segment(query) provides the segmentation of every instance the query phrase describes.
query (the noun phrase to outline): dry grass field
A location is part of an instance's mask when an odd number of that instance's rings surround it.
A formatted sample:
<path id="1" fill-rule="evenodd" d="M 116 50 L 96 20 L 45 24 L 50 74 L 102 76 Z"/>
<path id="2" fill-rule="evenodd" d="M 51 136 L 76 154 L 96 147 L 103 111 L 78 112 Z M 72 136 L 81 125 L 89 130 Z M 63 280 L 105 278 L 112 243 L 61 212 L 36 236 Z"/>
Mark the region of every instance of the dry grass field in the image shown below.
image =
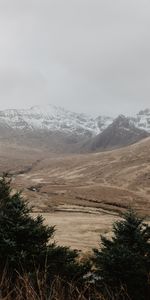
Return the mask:
<path id="1" fill-rule="evenodd" d="M 34 212 L 43 214 L 49 224 L 56 224 L 56 239 L 60 243 L 84 250 L 88 250 L 97 245 L 99 241 L 99 233 L 110 234 L 112 222 L 117 218 L 118 213 L 125 210 L 129 207 L 135 208 L 139 214 L 145 215 L 150 219 L 150 137 L 139 143 L 113 151 L 82 155 L 55 155 L 42 150 L 33 149 L 21 147 L 0 142 L 0 172 L 5 171 L 9 171 L 12 175 L 14 188 L 23 189 L 23 193 L 24 197 L 29 199 L 30 204 L 34 206 Z"/>
<path id="2" fill-rule="evenodd" d="M 90 213 L 85 213 L 84 211 L 74 212 L 72 206 L 72 211 L 66 212 L 68 211 L 59 211 L 51 213 L 43 213 L 43 216 L 46 222 L 46 224 L 55 226 L 56 232 L 55 231 L 54 241 L 61 245 L 69 246 L 73 249 L 79 249 L 85 253 L 90 252 L 94 248 L 99 246 L 100 242 L 100 235 L 103 234 L 108 237 L 111 235 L 112 223 L 118 219 L 118 216 L 112 215 L 107 215 L 103 212 L 95 213 L 96 212 Z M 36 216 L 35 212 L 33 215 Z"/>

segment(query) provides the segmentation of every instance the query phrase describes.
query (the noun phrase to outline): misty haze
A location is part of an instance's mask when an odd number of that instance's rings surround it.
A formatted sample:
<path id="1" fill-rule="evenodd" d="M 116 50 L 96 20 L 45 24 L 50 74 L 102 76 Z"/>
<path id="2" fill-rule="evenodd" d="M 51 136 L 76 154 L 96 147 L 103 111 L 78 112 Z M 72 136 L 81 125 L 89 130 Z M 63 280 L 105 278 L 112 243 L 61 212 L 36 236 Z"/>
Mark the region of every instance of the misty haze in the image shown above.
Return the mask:
<path id="1" fill-rule="evenodd" d="M 107 0 L 0 0 L 0 161 L 0 279 L 0 298 L 8 300 L 93 300 L 150 300 L 150 295 L 150 132 L 150 40 L 149 36 L 150 20 L 150 3 L 146 0 L 115 1 Z"/>

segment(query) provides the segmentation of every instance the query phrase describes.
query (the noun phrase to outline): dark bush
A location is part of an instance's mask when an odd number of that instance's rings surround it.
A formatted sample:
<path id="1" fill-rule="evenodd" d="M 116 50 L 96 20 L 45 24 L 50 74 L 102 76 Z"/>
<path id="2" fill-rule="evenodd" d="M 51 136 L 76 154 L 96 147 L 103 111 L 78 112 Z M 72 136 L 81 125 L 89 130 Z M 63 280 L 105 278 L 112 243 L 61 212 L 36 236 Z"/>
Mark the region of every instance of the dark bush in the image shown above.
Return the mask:
<path id="1" fill-rule="evenodd" d="M 31 214 L 32 210 L 28 208 L 28 203 L 23 200 L 21 193 L 13 192 L 10 186 L 11 181 L 5 174 L 0 180 L 0 264 L 1 274 L 6 266 L 8 271 L 13 276 L 17 273 L 22 274 L 26 272 L 29 272 L 34 275 L 35 269 L 40 271 L 38 272 L 47 272 L 47 280 L 53 280 L 54 277 L 58 275 L 68 281 L 73 280 L 83 281 L 83 276 L 88 269 L 88 264 L 78 264 L 78 252 L 66 247 L 57 246 L 54 242 L 50 241 L 54 233 L 54 227 L 50 227 L 44 224 L 43 216 L 39 216 L 34 219 Z"/>
<path id="2" fill-rule="evenodd" d="M 108 239 L 104 237 L 101 237 L 102 242 L 102 246 L 100 250 L 94 249 L 94 261 L 96 269 L 96 275 L 98 279 L 97 281 L 99 285 L 108 286 L 113 290 L 121 288 L 127 289 L 127 293 L 129 294 L 131 299 L 137 300 L 143 300 L 150 299 L 149 291 L 149 287 L 150 261 L 150 227 L 142 221 L 144 220 L 140 218 L 131 210 L 130 210 L 123 215 L 123 220 L 116 222 L 113 227 L 113 235 L 112 239 Z"/>

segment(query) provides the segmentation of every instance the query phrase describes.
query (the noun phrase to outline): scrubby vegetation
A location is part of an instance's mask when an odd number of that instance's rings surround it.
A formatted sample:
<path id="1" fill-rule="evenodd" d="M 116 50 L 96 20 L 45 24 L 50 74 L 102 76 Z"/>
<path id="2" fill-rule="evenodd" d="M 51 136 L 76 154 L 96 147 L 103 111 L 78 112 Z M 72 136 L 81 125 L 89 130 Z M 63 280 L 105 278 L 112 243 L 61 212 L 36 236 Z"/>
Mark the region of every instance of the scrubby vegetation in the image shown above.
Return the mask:
<path id="1" fill-rule="evenodd" d="M 137 299 L 141 300 L 148 299 L 148 285 L 150 270 L 150 227 L 142 221 L 144 219 L 139 218 L 131 209 L 124 214 L 124 220 L 116 222 L 113 226 L 113 234 L 112 241 L 104 237 L 101 237 L 102 242 L 102 246 L 99 250 L 95 249 L 94 251 L 95 255 L 94 259 L 96 267 L 96 275 L 101 279 L 96 282 L 109 286 L 113 290 L 122 286 L 124 286 L 131 298 L 137 300 Z"/>
<path id="2" fill-rule="evenodd" d="M 14 192 L 11 188 L 11 181 L 6 174 L 0 180 L 0 285 L 1 299 L 36 300 L 74 300 L 119 299 L 146 300 L 150 299 L 150 284 L 149 280 L 150 270 L 150 227 L 144 223 L 144 220 L 140 218 L 131 210 L 124 214 L 123 219 L 115 223 L 113 227 L 113 236 L 111 240 L 101 237 L 102 245 L 99 249 L 94 249 L 92 257 L 82 260 L 79 255 L 78 251 L 55 244 L 52 239 L 55 231 L 54 227 L 45 226 L 42 216 L 35 218 L 31 216 L 31 210 L 23 199 L 20 192 Z"/>

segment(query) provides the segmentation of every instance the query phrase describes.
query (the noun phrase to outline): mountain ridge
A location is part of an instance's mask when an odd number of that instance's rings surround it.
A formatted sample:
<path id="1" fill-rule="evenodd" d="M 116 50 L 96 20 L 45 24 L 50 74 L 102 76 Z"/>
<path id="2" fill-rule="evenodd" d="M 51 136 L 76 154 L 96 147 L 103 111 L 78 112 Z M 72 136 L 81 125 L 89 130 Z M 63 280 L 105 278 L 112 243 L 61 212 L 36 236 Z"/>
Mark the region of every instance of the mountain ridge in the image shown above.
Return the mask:
<path id="1" fill-rule="evenodd" d="M 63 108 L 52 105 L 45 106 L 34 106 L 28 109 L 9 109 L 0 111 L 0 139 L 12 141 L 15 143 L 24 144 L 28 146 L 45 147 L 54 152 L 82 152 L 86 143 L 97 143 L 100 137 L 101 145 L 95 149 L 91 149 L 91 151 L 95 151 L 97 149 L 101 151 L 124 145 L 128 145 L 148 136 L 150 133 L 150 108 L 139 112 L 135 117 L 127 117 L 120 115 L 117 119 L 107 116 L 101 115 L 95 118 L 91 116 L 81 113 L 74 113 Z M 118 118 L 125 121 L 122 122 L 122 128 L 117 124 L 115 131 L 109 130 Z M 121 143 L 121 130 L 123 130 L 126 143 Z M 120 140 L 114 137 L 120 135 Z M 113 139 L 117 140 L 115 146 L 113 140 Z M 124 133 L 128 130 L 128 136 Z M 109 147 L 106 147 L 106 141 Z"/>
<path id="2" fill-rule="evenodd" d="M 123 115 L 120 115 L 102 132 L 96 136 L 90 139 L 83 145 L 82 149 L 89 152 L 89 151 L 94 152 L 96 151 L 111 150 L 130 145 L 135 143 L 145 138 L 149 137 L 149 133 L 146 131 L 135 126 L 133 122 L 129 119 L 131 118 L 127 118 Z"/>
<path id="3" fill-rule="evenodd" d="M 28 130 L 41 129 L 46 130 L 57 131 L 72 132 L 76 130 L 78 134 L 84 134 L 87 132 L 92 135 L 98 134 L 104 130 L 113 122 L 115 118 L 110 116 L 100 115 L 97 117 L 93 117 L 87 114 L 73 112 L 57 106 L 49 104 L 45 106 L 33 106 L 28 109 L 12 109 L 0 110 L 0 124 L 4 123 L 3 124 L 14 129 Z M 137 127 L 145 130 L 150 132 L 150 109 L 146 109 L 141 111 L 136 115 L 132 117 L 128 117 L 133 124 Z"/>
<path id="4" fill-rule="evenodd" d="M 86 134 L 93 135 L 97 134 L 100 130 L 99 121 L 91 116 L 81 113 L 75 113 L 67 110 L 63 108 L 52 105 L 48 105 L 44 107 L 40 106 L 35 106 L 28 109 L 11 109 L 0 111 L 0 121 L 6 125 L 14 129 L 32 130 L 39 129 L 51 131 L 62 131 L 68 133 L 76 131 L 79 135 Z M 110 119 L 111 123 L 111 117 L 106 119 Z"/>

